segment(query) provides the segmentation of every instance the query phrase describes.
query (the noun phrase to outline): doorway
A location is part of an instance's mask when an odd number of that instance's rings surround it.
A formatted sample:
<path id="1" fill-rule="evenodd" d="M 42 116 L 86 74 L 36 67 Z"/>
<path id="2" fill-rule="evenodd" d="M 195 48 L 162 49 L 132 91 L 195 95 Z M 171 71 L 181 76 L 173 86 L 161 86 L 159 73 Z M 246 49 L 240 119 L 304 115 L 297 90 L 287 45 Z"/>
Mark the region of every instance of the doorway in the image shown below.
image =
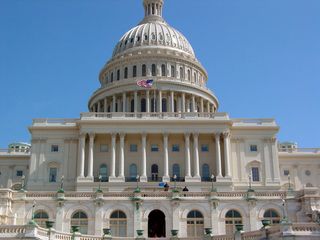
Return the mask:
<path id="1" fill-rule="evenodd" d="M 157 238 L 166 237 L 166 227 L 165 216 L 163 212 L 159 210 L 154 210 L 149 214 L 148 219 L 148 237 L 151 238 Z"/>

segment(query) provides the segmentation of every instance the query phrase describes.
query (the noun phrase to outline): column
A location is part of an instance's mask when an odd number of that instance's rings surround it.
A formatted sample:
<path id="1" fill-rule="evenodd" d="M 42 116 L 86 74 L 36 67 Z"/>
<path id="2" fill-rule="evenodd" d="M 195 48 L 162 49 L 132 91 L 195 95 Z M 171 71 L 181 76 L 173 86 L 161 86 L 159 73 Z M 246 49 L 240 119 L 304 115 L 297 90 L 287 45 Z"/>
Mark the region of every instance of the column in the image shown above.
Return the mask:
<path id="1" fill-rule="evenodd" d="M 190 180 L 191 178 L 191 171 L 190 154 L 190 135 L 191 134 L 187 133 L 185 135 L 185 181 Z"/>
<path id="2" fill-rule="evenodd" d="M 185 93 L 182 93 L 182 112 L 185 113 L 186 111 L 186 104 Z"/>
<path id="3" fill-rule="evenodd" d="M 122 95 L 122 110 L 123 112 L 127 112 L 126 105 L 126 94 L 125 91 Z"/>
<path id="4" fill-rule="evenodd" d="M 113 100 L 112 104 L 113 102 L 112 108 L 112 112 L 116 112 L 116 97 L 117 96 L 113 95 Z"/>
<path id="5" fill-rule="evenodd" d="M 216 175 L 221 178 L 222 176 L 221 160 L 221 156 L 220 139 L 220 134 L 222 133 L 217 133 L 215 134 L 216 150 L 216 164 L 217 170 Z"/>
<path id="6" fill-rule="evenodd" d="M 78 178 L 84 178 L 84 172 L 85 156 L 85 141 L 86 133 L 85 135 L 84 133 L 80 135 L 79 144 L 79 171 Z"/>
<path id="7" fill-rule="evenodd" d="M 107 107 L 108 101 L 107 103 L 107 98 L 104 98 L 104 112 L 107 112 L 108 108 Z"/>
<path id="8" fill-rule="evenodd" d="M 162 113 L 162 92 L 163 91 L 159 90 L 159 96 L 158 105 L 159 113 Z"/>
<path id="9" fill-rule="evenodd" d="M 101 112 L 101 104 L 99 99 L 98 104 L 98 111 L 96 112 Z"/>
<path id="10" fill-rule="evenodd" d="M 265 176 L 265 184 L 267 185 L 272 184 L 272 179 L 270 159 L 270 154 L 269 145 L 270 139 L 265 139 L 263 149 L 263 158 L 264 162 Z"/>
<path id="11" fill-rule="evenodd" d="M 138 94 L 136 90 L 134 93 L 134 112 L 137 113 L 138 111 Z"/>
<path id="12" fill-rule="evenodd" d="M 202 97 L 200 100 L 200 112 L 203 113 L 204 111 L 204 101 Z"/>
<path id="13" fill-rule="evenodd" d="M 173 112 L 175 111 L 174 106 L 174 93 L 175 92 L 171 91 L 170 104 L 170 111 Z"/>
<path id="14" fill-rule="evenodd" d="M 146 92 L 146 112 L 149 113 L 150 111 L 150 92 L 148 89 Z"/>
<path id="15" fill-rule="evenodd" d="M 124 171 L 124 141 L 125 135 L 124 133 L 120 133 L 120 154 L 119 171 L 119 179 L 124 181 L 125 180 Z"/>
<path id="16" fill-rule="evenodd" d="M 111 135 L 111 169 L 109 181 L 110 180 L 113 178 L 113 180 L 116 176 L 115 177 L 115 173 L 116 165 L 115 167 L 116 161 L 116 135 L 117 134 L 113 133 Z"/>
<path id="17" fill-rule="evenodd" d="M 207 101 L 207 112 L 210 113 L 210 103 L 211 102 Z"/>
<path id="18" fill-rule="evenodd" d="M 230 132 L 225 132 L 223 133 L 224 141 L 224 149 L 225 165 L 225 177 L 231 178 L 230 165 Z"/>
<path id="19" fill-rule="evenodd" d="M 170 181 L 169 170 L 169 165 L 168 148 L 168 135 L 166 132 L 163 136 L 164 150 L 164 173 L 163 180 L 161 181 L 165 182 L 169 182 Z"/>
<path id="20" fill-rule="evenodd" d="M 182 105 L 181 107 L 182 103 L 182 99 L 181 101 L 182 97 L 178 97 L 177 110 L 180 114 L 182 111 Z"/>
<path id="21" fill-rule="evenodd" d="M 147 177 L 146 164 L 147 166 L 146 160 L 147 162 L 146 155 L 146 137 L 147 137 L 146 133 L 143 133 L 142 136 L 142 155 L 141 172 L 140 181 L 143 182 L 147 182 Z"/>
<path id="22" fill-rule="evenodd" d="M 198 140 L 199 135 L 198 133 L 194 133 L 193 135 L 193 139 L 194 155 L 194 178 L 200 181 L 201 181 L 199 167 L 199 157 Z"/>
<path id="23" fill-rule="evenodd" d="M 212 113 L 216 112 L 215 111 L 215 107 L 213 103 L 212 105 Z"/>
<path id="24" fill-rule="evenodd" d="M 196 96 L 192 95 L 192 112 L 197 112 L 196 102 L 195 97 Z"/>
<path id="25" fill-rule="evenodd" d="M 190 105 L 190 101 L 189 97 L 186 101 L 186 112 L 189 112 L 187 113 L 191 112 Z"/>
<path id="26" fill-rule="evenodd" d="M 89 151 L 88 168 L 88 176 L 87 176 L 91 181 L 91 178 L 93 182 L 93 160 L 94 144 L 94 139 L 95 135 L 92 133 L 90 133 L 89 136 Z"/>

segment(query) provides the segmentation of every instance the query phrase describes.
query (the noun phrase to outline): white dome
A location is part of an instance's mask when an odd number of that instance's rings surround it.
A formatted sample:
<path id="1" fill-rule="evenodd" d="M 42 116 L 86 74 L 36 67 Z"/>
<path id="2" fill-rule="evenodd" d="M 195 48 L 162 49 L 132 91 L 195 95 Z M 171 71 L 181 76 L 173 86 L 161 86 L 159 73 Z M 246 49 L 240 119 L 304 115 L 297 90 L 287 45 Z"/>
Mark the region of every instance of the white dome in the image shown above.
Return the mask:
<path id="1" fill-rule="evenodd" d="M 152 10 L 148 10 L 147 5 L 145 7 L 145 17 L 139 25 L 133 28 L 126 33 L 125 33 L 116 46 L 113 52 L 113 56 L 123 53 L 130 49 L 131 50 L 140 48 L 151 47 L 160 47 L 170 48 L 185 53 L 190 54 L 195 57 L 193 49 L 189 42 L 184 36 L 184 35 L 172 27 L 167 24 L 162 17 L 162 0 L 145 0 L 144 4 L 148 4 L 148 2 L 159 2 L 159 8 L 154 9 L 154 14 L 152 14 Z"/>

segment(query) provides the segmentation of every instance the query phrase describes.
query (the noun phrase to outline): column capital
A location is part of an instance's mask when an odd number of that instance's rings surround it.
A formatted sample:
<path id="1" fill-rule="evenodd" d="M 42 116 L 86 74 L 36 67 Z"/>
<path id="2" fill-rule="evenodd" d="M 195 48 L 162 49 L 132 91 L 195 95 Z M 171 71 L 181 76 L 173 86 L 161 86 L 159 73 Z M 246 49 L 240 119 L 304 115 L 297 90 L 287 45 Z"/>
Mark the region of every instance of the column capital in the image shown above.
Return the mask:
<path id="1" fill-rule="evenodd" d="M 214 135 L 216 139 L 221 137 L 222 132 L 214 132 Z"/>
<path id="2" fill-rule="evenodd" d="M 89 136 L 90 138 L 94 138 L 95 137 L 95 133 L 91 132 L 90 131 Z"/>
<path id="3" fill-rule="evenodd" d="M 222 133 L 224 138 L 229 138 L 231 135 L 230 131 L 225 131 Z"/>
<path id="4" fill-rule="evenodd" d="M 85 138 L 87 134 L 86 132 L 80 132 L 79 137 L 81 138 Z"/>
<path id="5" fill-rule="evenodd" d="M 190 138 L 190 135 L 192 134 L 188 133 L 184 133 L 184 137 L 186 138 Z"/>
<path id="6" fill-rule="evenodd" d="M 142 132 L 141 135 L 144 139 L 145 138 L 147 137 L 147 133 L 146 132 Z"/>
<path id="7" fill-rule="evenodd" d="M 112 132 L 109 134 L 113 137 L 116 137 L 117 135 L 117 133 L 113 132 Z"/>
<path id="8" fill-rule="evenodd" d="M 197 132 L 195 133 L 193 133 L 193 137 L 199 138 L 197 137 L 199 137 L 199 133 Z"/>
<path id="9" fill-rule="evenodd" d="M 163 134 L 162 132 L 163 137 L 168 137 L 169 135 L 169 133 L 168 132 L 164 132 Z"/>
<path id="10" fill-rule="evenodd" d="M 119 133 L 120 138 L 124 138 L 126 135 L 126 134 L 122 132 L 123 133 Z"/>

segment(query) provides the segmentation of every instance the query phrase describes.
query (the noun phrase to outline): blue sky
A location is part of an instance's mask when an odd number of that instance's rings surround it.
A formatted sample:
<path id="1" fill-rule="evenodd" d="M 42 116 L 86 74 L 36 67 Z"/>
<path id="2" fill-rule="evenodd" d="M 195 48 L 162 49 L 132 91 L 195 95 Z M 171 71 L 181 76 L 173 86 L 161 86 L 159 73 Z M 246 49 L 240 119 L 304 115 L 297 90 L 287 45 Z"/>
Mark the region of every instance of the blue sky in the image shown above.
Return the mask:
<path id="1" fill-rule="evenodd" d="M 220 100 L 220 111 L 227 112 L 234 118 L 275 118 L 281 129 L 278 135 L 280 141 L 289 140 L 297 141 L 301 147 L 319 147 L 320 125 L 320 1 L 315 0 L 165 0 L 164 16 L 167 21 L 185 35 L 193 46 L 198 58 L 208 71 L 209 77 L 208 87 L 212 89 Z M 33 118 L 78 118 L 80 112 L 87 112 L 87 102 L 91 94 L 99 87 L 98 74 L 101 68 L 110 57 L 114 46 L 124 33 L 139 22 L 143 15 L 142 0 L 0 0 L 0 104 L 1 108 L 0 129 L 0 148 L 5 148 L 10 143 L 16 141 L 31 141 L 27 127 L 31 125 Z"/>

